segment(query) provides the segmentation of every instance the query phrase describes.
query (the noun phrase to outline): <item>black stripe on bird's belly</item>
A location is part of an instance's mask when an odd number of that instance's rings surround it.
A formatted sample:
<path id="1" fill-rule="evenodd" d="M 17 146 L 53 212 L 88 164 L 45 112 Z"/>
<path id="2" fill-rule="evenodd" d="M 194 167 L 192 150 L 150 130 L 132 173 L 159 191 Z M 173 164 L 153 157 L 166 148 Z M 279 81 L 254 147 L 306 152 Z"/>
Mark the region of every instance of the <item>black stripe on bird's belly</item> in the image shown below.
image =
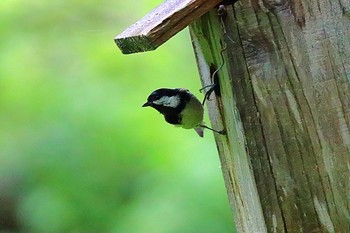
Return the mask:
<path id="1" fill-rule="evenodd" d="M 181 92 L 177 94 L 180 96 L 180 104 L 176 107 L 175 108 L 171 107 L 163 107 L 165 106 L 160 107 L 159 111 L 163 114 L 166 121 L 167 122 L 174 125 L 180 125 L 182 121 L 182 116 L 181 114 L 184 109 L 186 105 L 190 100 L 190 98 L 191 96 L 186 93 Z"/>
<path id="2" fill-rule="evenodd" d="M 176 125 L 181 124 L 181 114 L 180 114 L 183 108 L 182 106 L 182 109 L 176 108 L 168 107 L 157 105 L 153 107 L 160 112 L 164 117 L 167 122 L 171 124 L 175 124 Z"/>
<path id="3" fill-rule="evenodd" d="M 181 124 L 182 117 L 180 116 L 182 115 L 176 114 L 166 114 L 168 115 L 164 115 L 166 121 L 171 124 L 177 125 Z"/>
<path id="4" fill-rule="evenodd" d="M 181 114 L 185 107 L 188 102 L 190 101 L 191 95 L 190 95 L 186 92 L 182 92 L 184 91 L 176 93 L 180 97 L 180 101 L 179 105 L 175 107 L 161 106 L 154 106 L 159 112 L 163 114 L 166 121 L 167 122 L 174 125 L 180 125 L 182 121 L 182 116 Z"/>

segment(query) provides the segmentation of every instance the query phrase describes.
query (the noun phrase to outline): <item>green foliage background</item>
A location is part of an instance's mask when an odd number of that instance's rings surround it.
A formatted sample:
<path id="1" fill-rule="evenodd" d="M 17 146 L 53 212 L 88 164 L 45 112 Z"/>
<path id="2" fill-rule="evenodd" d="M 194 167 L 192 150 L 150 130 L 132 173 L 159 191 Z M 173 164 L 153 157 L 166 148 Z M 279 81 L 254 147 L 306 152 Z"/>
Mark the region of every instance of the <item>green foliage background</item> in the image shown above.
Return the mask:
<path id="1" fill-rule="evenodd" d="M 197 233 L 234 232 L 215 145 L 211 131 L 207 132 L 204 139 L 198 137 L 194 131 L 179 129 L 165 123 L 162 117 L 154 110 L 141 108 L 150 92 L 160 87 L 187 87 L 201 99 L 199 78 L 187 28 L 154 52 L 123 56 L 113 42 L 113 37 L 162 1 L 95 1 L 77 0 L 45 1 L 1 0 L 0 5 L 0 165 L 0 232 L 65 232 L 186 233 Z"/>

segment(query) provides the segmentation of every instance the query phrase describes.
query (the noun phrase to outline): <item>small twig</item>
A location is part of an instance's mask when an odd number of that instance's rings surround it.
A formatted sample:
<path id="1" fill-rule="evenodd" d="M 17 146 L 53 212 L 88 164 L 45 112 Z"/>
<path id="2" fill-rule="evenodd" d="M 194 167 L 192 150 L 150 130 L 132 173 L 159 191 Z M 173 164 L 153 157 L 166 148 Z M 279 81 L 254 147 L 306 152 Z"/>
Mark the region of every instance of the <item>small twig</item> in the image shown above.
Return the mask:
<path id="1" fill-rule="evenodd" d="M 205 93 L 205 94 L 204 98 L 202 102 L 202 105 L 204 105 L 206 100 L 210 101 L 210 97 L 211 93 L 215 90 L 217 84 L 218 83 L 214 82 L 215 75 L 221 70 L 225 63 L 224 56 L 224 51 L 226 51 L 227 47 L 226 43 L 224 41 L 220 40 L 221 48 L 220 54 L 222 61 L 222 62 L 218 68 L 212 73 L 210 78 L 211 84 L 205 86 L 198 91 L 202 92 L 205 89 L 209 87 L 211 88 Z M 221 25 L 223 32 L 223 36 L 226 36 L 227 33 L 223 19 L 226 15 L 226 11 L 225 6 L 221 5 L 220 4 L 218 11 L 218 15 L 220 18 Z"/>

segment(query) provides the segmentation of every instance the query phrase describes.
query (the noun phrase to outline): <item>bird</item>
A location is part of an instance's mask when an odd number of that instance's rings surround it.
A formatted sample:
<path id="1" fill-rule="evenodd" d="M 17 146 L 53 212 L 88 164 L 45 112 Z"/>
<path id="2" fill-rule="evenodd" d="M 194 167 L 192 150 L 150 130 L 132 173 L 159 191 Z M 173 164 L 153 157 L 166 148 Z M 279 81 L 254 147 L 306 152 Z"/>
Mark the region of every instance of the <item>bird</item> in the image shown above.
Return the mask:
<path id="1" fill-rule="evenodd" d="M 203 121 L 204 109 L 202 104 L 188 89 L 182 88 L 161 88 L 152 92 L 147 98 L 147 102 L 142 105 L 142 107 L 147 107 L 149 106 L 155 109 L 164 116 L 166 122 L 173 125 L 181 127 L 185 129 L 194 129 L 200 137 L 204 137 L 204 127 L 217 133 L 224 134 L 224 131 L 217 131 L 206 126 Z"/>

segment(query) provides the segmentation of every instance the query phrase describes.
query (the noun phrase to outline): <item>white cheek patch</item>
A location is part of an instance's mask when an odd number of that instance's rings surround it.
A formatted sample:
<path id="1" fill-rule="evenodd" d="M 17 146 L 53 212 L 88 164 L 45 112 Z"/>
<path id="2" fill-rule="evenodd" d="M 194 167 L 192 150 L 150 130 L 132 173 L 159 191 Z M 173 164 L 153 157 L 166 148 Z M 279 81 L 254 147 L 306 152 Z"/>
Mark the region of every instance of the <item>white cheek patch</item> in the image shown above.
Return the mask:
<path id="1" fill-rule="evenodd" d="M 173 96 L 164 96 L 162 97 L 158 100 L 153 101 L 154 104 L 159 105 L 163 105 L 161 106 L 176 108 L 180 103 L 180 97 L 177 95 Z"/>

